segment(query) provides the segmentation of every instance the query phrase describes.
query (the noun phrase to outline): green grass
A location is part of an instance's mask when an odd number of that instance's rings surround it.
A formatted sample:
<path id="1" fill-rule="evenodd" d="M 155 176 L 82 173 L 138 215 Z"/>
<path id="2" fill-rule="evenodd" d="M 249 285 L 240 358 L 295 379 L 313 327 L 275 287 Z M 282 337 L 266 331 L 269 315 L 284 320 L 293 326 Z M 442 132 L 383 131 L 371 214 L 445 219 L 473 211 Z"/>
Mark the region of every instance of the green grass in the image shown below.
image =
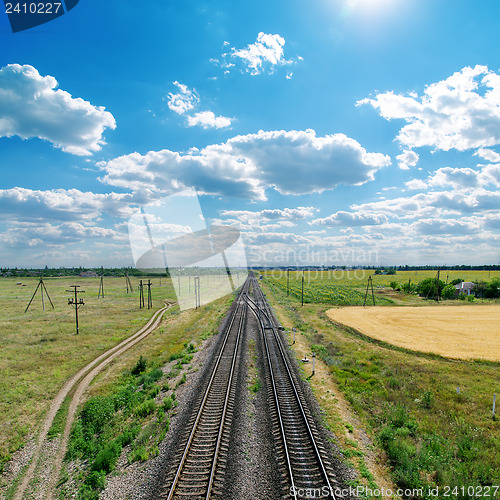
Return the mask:
<path id="1" fill-rule="evenodd" d="M 160 288 L 158 279 L 153 279 L 153 310 L 139 309 L 137 280 L 131 277 L 135 292 L 126 294 L 125 278 L 104 278 L 106 298 L 97 299 L 100 278 L 65 278 L 45 278 L 45 284 L 55 307 L 53 311 L 45 295 L 45 312 L 42 311 L 40 290 L 27 313 L 24 312 L 38 283 L 38 278 L 0 278 L 0 371 L 3 375 L 0 379 L 0 471 L 13 452 L 23 445 L 27 433 L 35 431 L 43 419 L 51 400 L 69 377 L 100 354 L 137 331 L 163 303 L 163 299 L 174 299 L 173 291 L 164 278 Z M 75 284 L 80 284 L 85 305 L 79 310 L 80 334 L 75 336 L 75 311 L 67 304 L 69 286 Z M 15 284 L 21 281 L 25 286 Z"/>
<path id="2" fill-rule="evenodd" d="M 411 295 L 402 294 L 399 296 L 389 295 L 382 290 L 388 287 L 395 281 L 396 288 L 409 282 L 417 284 L 427 278 L 435 278 L 437 271 L 432 270 L 420 271 L 399 271 L 394 275 L 375 275 L 373 270 L 358 269 L 354 270 L 339 270 L 321 271 L 291 271 L 287 274 L 286 270 L 266 270 L 261 273 L 264 277 L 264 281 L 275 290 L 286 293 L 288 288 L 288 297 L 290 301 L 300 301 L 302 296 L 302 276 L 304 276 L 304 303 L 326 303 L 334 305 L 363 305 L 369 276 L 372 276 L 375 299 L 375 305 L 393 305 L 397 303 L 425 303 L 420 299 Z M 465 281 L 490 281 L 494 278 L 500 278 L 500 271 L 441 271 L 440 279 L 448 283 L 455 279 L 461 279 Z M 371 292 L 367 298 L 368 303 L 372 304 Z"/>
<path id="3" fill-rule="evenodd" d="M 500 384 L 499 363 L 457 361 L 431 355 L 415 354 L 410 351 L 393 348 L 388 344 L 374 343 L 350 330 L 332 324 L 323 312 L 328 308 L 320 304 L 308 304 L 303 307 L 286 297 L 286 293 L 274 288 L 267 288 L 268 298 L 279 305 L 280 310 L 307 338 L 311 348 L 328 365 L 332 378 L 375 439 L 376 444 L 385 450 L 389 460 L 394 481 L 402 488 L 413 488 L 443 486 L 459 487 L 457 499 L 469 499 L 460 490 L 461 486 L 500 485 L 500 423 L 492 419 L 492 399 Z M 461 389 L 457 395 L 456 387 Z"/>
<path id="4" fill-rule="evenodd" d="M 160 367 L 169 362 L 185 360 L 181 365 L 183 371 L 187 368 L 202 333 L 208 328 L 214 333 L 227 310 L 231 299 L 225 298 L 196 311 L 187 311 L 164 325 L 163 333 L 158 330 L 140 349 L 132 353 L 127 362 L 112 367 L 107 375 L 99 377 L 91 389 L 92 397 L 87 400 L 80 411 L 71 432 L 70 441 L 66 458 L 87 460 L 91 467 L 83 471 L 79 480 L 78 499 L 93 498 L 105 485 L 105 476 L 115 469 L 117 461 L 124 447 L 129 446 L 127 454 L 129 462 L 142 461 L 152 458 L 159 453 L 159 444 L 164 438 L 169 428 L 171 413 L 177 405 L 175 392 Z M 186 374 L 178 370 L 176 387 L 186 382 Z M 71 494 L 63 489 L 61 494 Z"/>

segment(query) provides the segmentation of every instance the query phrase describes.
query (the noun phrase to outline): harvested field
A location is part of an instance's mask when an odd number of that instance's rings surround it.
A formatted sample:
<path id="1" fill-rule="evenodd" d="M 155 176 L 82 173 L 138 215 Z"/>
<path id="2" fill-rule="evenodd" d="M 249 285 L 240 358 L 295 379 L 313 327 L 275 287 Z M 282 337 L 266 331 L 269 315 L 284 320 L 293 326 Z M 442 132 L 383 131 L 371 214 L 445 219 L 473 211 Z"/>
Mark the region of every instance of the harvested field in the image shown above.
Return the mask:
<path id="1" fill-rule="evenodd" d="M 465 305 L 450 307 L 443 306 L 415 307 L 350 307 L 330 309 L 327 313 L 328 317 L 334 321 L 353 328 L 365 335 L 394 345 L 412 350 L 437 354 L 447 357 L 465 359 L 481 359 L 500 362 L 500 305 Z"/>

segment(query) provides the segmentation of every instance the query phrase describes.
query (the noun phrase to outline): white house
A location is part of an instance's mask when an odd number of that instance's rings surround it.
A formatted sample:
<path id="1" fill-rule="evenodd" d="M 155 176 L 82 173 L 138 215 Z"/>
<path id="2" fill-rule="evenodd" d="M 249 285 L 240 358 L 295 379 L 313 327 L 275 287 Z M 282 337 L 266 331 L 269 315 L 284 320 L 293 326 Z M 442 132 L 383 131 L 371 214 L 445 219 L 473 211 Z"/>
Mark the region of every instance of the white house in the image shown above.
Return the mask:
<path id="1" fill-rule="evenodd" d="M 476 284 L 472 282 L 462 282 L 455 285 L 455 289 L 457 294 L 458 295 L 462 293 L 468 295 L 475 295 L 474 288 L 475 290 Z"/>

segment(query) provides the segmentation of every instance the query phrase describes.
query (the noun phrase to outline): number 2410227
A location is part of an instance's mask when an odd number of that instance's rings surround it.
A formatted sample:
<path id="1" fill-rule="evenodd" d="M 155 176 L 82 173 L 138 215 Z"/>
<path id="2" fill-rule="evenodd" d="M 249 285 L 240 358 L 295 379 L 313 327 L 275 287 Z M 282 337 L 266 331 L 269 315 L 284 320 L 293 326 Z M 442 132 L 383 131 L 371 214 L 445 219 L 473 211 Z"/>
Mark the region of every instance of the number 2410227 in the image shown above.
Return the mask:
<path id="1" fill-rule="evenodd" d="M 6 10 L 6 14 L 58 14 L 62 7 L 62 3 L 30 2 L 24 2 L 22 3 L 6 3 L 5 6 Z"/>

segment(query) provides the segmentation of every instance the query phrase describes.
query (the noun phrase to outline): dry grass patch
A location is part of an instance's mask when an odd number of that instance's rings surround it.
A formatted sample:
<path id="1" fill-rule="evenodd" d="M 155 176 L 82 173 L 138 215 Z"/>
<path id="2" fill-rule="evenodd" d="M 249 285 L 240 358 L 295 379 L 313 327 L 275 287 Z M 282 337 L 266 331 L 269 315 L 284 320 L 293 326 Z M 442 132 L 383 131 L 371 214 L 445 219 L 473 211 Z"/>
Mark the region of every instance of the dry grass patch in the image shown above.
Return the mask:
<path id="1" fill-rule="evenodd" d="M 483 359 L 493 361 L 500 361 L 500 338 L 498 334 L 498 325 L 500 318 L 500 305 L 465 306 L 451 307 L 398 307 L 394 308 L 380 307 L 361 308 L 357 307 L 338 308 L 327 311 L 327 315 L 334 321 L 354 328 L 365 335 L 406 349 L 437 354 L 447 357 L 463 359 Z"/>

